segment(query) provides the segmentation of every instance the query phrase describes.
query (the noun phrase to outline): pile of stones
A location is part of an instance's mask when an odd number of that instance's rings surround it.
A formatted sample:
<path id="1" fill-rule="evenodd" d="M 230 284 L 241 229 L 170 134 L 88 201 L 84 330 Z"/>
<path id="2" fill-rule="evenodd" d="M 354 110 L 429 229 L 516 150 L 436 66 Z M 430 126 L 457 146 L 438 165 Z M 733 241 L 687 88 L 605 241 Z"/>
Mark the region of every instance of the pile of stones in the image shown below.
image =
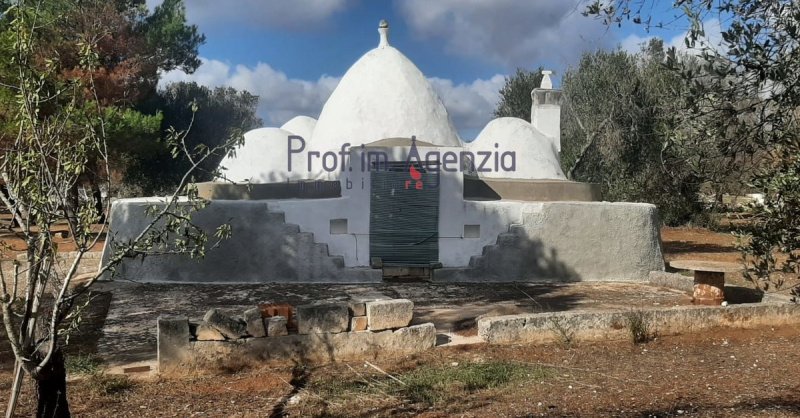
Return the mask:
<path id="1" fill-rule="evenodd" d="M 191 339 L 195 341 L 215 341 L 238 340 L 248 338 L 278 337 L 293 334 L 303 335 L 308 334 L 381 331 L 398 329 L 409 326 L 413 315 L 413 302 L 405 298 L 362 302 L 356 301 L 312 304 L 293 307 L 285 304 L 275 305 L 262 305 L 245 310 L 241 316 L 230 315 L 218 309 L 211 309 L 205 314 L 202 322 L 198 324 L 189 324 Z"/>

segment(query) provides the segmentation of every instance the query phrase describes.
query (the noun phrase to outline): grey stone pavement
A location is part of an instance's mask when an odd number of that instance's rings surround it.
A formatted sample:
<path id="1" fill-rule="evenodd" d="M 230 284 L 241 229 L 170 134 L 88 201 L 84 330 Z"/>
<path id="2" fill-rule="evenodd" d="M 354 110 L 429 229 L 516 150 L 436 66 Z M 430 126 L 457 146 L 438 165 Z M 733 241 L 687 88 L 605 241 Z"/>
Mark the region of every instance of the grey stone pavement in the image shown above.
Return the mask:
<path id="1" fill-rule="evenodd" d="M 319 284 L 148 284 L 118 281 L 99 283 L 95 290 L 100 307 L 95 313 L 91 333 L 84 335 L 92 340 L 84 342 L 84 350 L 92 351 L 112 367 L 153 363 L 156 356 L 156 320 L 159 315 L 182 315 L 198 322 L 209 308 L 218 308 L 240 314 L 246 309 L 262 303 L 288 303 L 294 305 L 330 301 L 344 301 L 352 299 L 404 298 L 412 300 L 415 306 L 413 323 L 434 322 L 441 343 L 480 342 L 475 335 L 475 318 L 481 315 L 501 315 L 536 312 L 578 310 L 627 310 L 639 307 L 690 305 L 690 298 L 683 292 L 634 283 L 605 283 L 593 282 L 558 284 L 501 283 L 479 284 L 396 283 L 331 285 Z"/>

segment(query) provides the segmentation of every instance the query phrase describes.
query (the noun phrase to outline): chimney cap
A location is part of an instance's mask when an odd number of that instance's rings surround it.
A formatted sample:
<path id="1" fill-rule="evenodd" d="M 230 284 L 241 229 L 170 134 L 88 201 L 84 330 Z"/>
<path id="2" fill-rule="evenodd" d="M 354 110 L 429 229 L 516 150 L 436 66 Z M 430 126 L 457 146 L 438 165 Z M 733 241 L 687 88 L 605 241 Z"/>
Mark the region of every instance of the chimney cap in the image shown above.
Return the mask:
<path id="1" fill-rule="evenodd" d="M 543 75 L 540 86 L 541 89 L 549 89 L 547 90 L 553 89 L 552 81 L 550 77 L 550 76 L 553 72 L 549 70 L 545 70 L 541 71 L 542 76 Z"/>

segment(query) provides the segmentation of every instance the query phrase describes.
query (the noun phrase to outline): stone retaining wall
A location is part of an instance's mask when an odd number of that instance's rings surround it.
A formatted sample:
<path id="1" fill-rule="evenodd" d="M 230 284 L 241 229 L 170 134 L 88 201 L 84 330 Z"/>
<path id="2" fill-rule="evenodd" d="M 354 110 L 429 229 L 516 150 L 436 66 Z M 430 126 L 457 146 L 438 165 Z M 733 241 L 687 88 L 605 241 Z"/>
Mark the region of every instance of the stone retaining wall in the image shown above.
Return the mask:
<path id="1" fill-rule="evenodd" d="M 514 315 L 483 318 L 478 320 L 478 332 L 484 341 L 494 344 L 535 343 L 543 343 L 560 341 L 563 333 L 569 333 L 573 341 L 619 340 L 629 338 L 628 319 L 633 311 L 614 312 L 566 312 Z M 776 326 L 790 324 L 800 324 L 800 307 L 796 304 L 759 303 L 723 306 L 686 306 L 656 309 L 643 309 L 637 311 L 658 335 L 665 335 L 692 332 L 714 327 L 750 328 L 761 326 Z"/>
<path id="2" fill-rule="evenodd" d="M 185 317 L 158 317 L 158 365 L 160 371 L 179 370 L 186 367 L 222 367 L 233 364 L 255 364 L 276 360 L 291 360 L 303 363 L 308 362 L 324 363 L 345 360 L 359 360 L 410 354 L 434 348 L 436 330 L 432 323 L 409 326 L 412 318 L 413 302 L 403 299 L 393 299 L 366 302 L 330 303 L 299 306 L 293 309 L 287 305 L 264 305 L 245 311 L 242 316 L 231 316 L 217 309 L 209 310 L 201 323 L 192 323 Z"/>

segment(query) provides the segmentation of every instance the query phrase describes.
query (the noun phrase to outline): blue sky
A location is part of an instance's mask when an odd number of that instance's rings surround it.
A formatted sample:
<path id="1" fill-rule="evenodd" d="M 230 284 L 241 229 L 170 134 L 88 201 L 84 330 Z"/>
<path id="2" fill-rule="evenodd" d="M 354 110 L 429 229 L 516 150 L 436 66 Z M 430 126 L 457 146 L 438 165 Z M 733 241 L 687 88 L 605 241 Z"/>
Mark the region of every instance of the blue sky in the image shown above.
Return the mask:
<path id="1" fill-rule="evenodd" d="M 542 65 L 558 74 L 576 63 L 582 52 L 619 47 L 634 50 L 638 44 L 654 34 L 678 46 L 684 29 L 677 25 L 650 33 L 637 26 L 605 27 L 597 20 L 581 16 L 584 0 L 214 0 L 185 0 L 189 22 L 196 24 L 207 37 L 207 43 L 199 49 L 204 64 L 192 75 L 175 72 L 164 75 L 162 84 L 189 79 L 208 86 L 230 86 L 260 95 L 259 114 L 268 126 L 278 126 L 290 118 L 302 114 L 317 118 L 325 101 L 349 66 L 378 43 L 377 25 L 380 19 L 387 19 L 391 26 L 390 42 L 413 61 L 431 81 L 445 103 L 456 126 L 466 139 L 473 137 L 489 120 L 505 76 L 518 67 L 533 68 Z M 657 19 L 669 21 L 675 13 L 666 7 L 653 11 Z M 147 0 L 151 8 L 161 0 Z"/>

